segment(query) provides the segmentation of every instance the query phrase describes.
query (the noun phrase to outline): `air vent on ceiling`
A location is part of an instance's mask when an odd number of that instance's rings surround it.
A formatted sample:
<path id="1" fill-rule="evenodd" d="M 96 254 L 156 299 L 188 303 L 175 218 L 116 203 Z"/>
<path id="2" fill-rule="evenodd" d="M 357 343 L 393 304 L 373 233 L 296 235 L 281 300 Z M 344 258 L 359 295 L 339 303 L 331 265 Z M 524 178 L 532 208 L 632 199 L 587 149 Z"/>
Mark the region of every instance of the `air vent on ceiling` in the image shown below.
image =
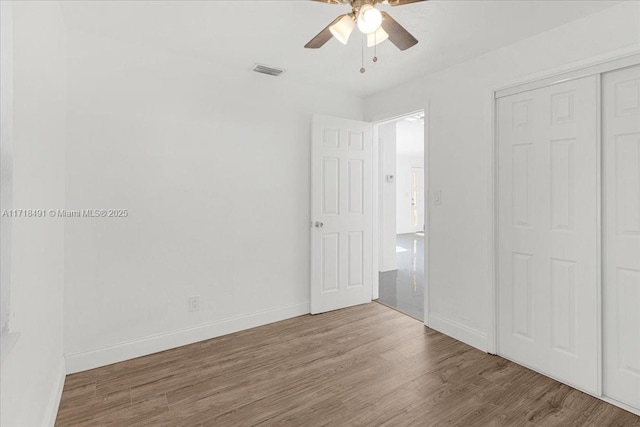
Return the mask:
<path id="1" fill-rule="evenodd" d="M 253 71 L 259 73 L 277 77 L 284 73 L 286 71 L 285 70 L 267 66 L 265 65 L 260 64 L 256 64 L 253 69 Z"/>

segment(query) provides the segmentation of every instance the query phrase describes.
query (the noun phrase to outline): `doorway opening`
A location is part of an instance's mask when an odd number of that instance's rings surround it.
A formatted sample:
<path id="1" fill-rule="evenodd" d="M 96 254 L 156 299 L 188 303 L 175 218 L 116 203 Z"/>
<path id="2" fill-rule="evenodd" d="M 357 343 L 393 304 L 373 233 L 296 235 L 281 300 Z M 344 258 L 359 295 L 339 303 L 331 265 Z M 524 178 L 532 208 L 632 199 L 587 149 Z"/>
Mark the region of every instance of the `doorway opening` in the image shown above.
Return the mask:
<path id="1" fill-rule="evenodd" d="M 378 149 L 379 189 L 379 223 L 378 302 L 423 321 L 425 317 L 426 288 L 425 283 L 425 243 L 427 226 L 426 203 L 425 136 L 425 111 L 420 111 L 377 124 L 379 145 Z"/>

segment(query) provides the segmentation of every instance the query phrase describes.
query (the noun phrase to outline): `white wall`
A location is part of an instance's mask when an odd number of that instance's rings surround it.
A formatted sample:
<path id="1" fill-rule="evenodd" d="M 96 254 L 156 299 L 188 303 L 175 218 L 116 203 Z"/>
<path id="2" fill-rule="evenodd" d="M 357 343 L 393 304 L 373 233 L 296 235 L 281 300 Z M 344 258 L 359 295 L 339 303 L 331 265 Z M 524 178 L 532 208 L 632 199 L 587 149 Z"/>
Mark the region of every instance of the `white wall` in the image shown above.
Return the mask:
<path id="1" fill-rule="evenodd" d="M 428 128 L 429 147 L 427 172 L 430 191 L 442 190 L 442 205 L 430 206 L 429 219 L 428 283 L 429 289 L 429 325 L 483 349 L 490 349 L 492 329 L 490 319 L 491 260 L 489 252 L 490 230 L 490 178 L 491 112 L 490 91 L 497 86 L 513 83 L 531 76 L 571 64 L 604 57 L 615 51 L 640 49 L 640 2 L 625 2 L 584 18 L 453 67 L 368 98 L 365 103 L 365 117 L 374 121 L 429 107 Z"/>
<path id="2" fill-rule="evenodd" d="M 392 122 L 380 126 L 378 132 L 379 132 L 380 174 L 379 178 L 380 204 L 380 236 L 379 269 L 382 272 L 397 270 L 396 242 L 396 192 L 397 188 L 396 183 L 396 152 L 397 122 Z M 393 175 L 393 181 L 389 182 L 388 177 Z"/>
<path id="3" fill-rule="evenodd" d="M 18 218 L 13 220 L 11 304 L 14 315 L 12 330 L 21 334 L 2 365 L 1 380 L 1 412 L 0 425 L 9 427 L 53 425 L 64 381 L 63 338 L 63 285 L 64 223 L 62 219 L 47 218 L 42 219 Z M 64 148 L 66 116 L 65 34 L 59 3 L 51 1 L 37 2 L 14 2 L 14 71 L 13 152 L 14 156 L 13 195 L 14 209 L 55 209 L 64 207 Z"/>
<path id="4" fill-rule="evenodd" d="M 11 209 L 12 205 L 13 171 L 13 54 L 13 2 L 0 2 L 0 165 L 0 206 L 2 210 Z M 11 217 L 2 216 L 0 220 L 0 281 L 1 285 L 0 290 L 0 333 L 7 333 L 9 328 L 10 308 L 10 290 L 11 242 L 11 228 L 12 222 Z M 5 346 L 1 346 L 0 353 L 5 354 Z"/>
<path id="5" fill-rule="evenodd" d="M 412 233 L 419 230 L 422 230 L 422 226 L 414 227 L 412 219 L 412 177 L 411 179 L 412 168 L 424 168 L 424 124 L 418 121 L 412 122 L 402 120 L 397 123 L 397 140 L 396 177 L 397 188 L 396 207 L 396 234 Z"/>
<path id="6" fill-rule="evenodd" d="M 310 128 L 312 113 L 362 119 L 362 101 L 358 98 L 290 82 L 286 76 L 275 78 L 250 72 L 251 58 L 247 58 L 247 69 L 228 69 L 217 59 L 198 59 L 78 32 L 70 32 L 69 136 L 67 150 L 67 206 L 71 209 L 93 208 L 128 209 L 128 218 L 68 220 L 66 231 L 65 349 L 70 373 L 300 314 L 309 311 Z M 188 312 L 188 297 L 201 297 L 200 312 Z"/>

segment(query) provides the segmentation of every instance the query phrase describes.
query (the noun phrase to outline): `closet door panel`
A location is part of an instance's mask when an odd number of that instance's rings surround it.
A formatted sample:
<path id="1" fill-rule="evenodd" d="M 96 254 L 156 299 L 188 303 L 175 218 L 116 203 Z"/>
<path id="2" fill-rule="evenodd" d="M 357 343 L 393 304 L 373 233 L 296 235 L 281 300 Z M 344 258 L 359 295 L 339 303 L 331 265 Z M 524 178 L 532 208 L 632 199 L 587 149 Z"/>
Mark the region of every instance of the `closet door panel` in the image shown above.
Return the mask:
<path id="1" fill-rule="evenodd" d="M 603 357 L 603 390 L 605 395 L 640 409 L 640 65 L 604 74 L 603 79 L 603 227 Z"/>
<path id="2" fill-rule="evenodd" d="M 580 79 L 502 98 L 498 103 L 498 258 L 499 352 L 504 356 L 588 391 L 597 392 L 598 377 L 597 316 L 597 83 L 595 76 Z"/>

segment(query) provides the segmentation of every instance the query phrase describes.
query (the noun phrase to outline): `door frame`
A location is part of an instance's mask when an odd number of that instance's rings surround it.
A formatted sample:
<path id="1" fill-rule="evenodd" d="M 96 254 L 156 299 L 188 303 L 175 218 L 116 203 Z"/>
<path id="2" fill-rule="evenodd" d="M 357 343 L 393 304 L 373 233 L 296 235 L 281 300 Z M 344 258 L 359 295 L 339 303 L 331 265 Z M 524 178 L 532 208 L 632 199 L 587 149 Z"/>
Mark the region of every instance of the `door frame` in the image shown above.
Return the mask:
<path id="1" fill-rule="evenodd" d="M 498 223 L 498 156 L 497 106 L 499 98 L 589 76 L 598 76 L 597 85 L 596 102 L 598 111 L 602 112 L 601 89 L 602 74 L 611 71 L 635 65 L 640 65 L 640 51 L 635 47 L 619 50 L 604 56 L 589 59 L 559 67 L 505 84 L 491 87 L 487 106 L 491 113 L 489 159 L 488 199 L 489 217 L 488 231 L 489 277 L 490 288 L 488 294 L 488 328 L 487 353 L 500 355 L 500 348 L 498 336 L 498 316 L 499 312 L 498 295 Z M 602 384 L 602 365 L 603 361 L 602 336 L 602 186 L 602 115 L 598 113 L 596 130 L 597 162 L 597 245 L 597 288 L 596 301 L 597 307 L 598 381 L 596 397 L 633 413 L 640 414 L 636 409 L 603 395 Z"/>
<path id="2" fill-rule="evenodd" d="M 430 220 L 429 203 L 430 190 L 429 185 L 429 133 L 430 129 L 429 122 L 429 100 L 422 108 L 390 114 L 384 118 L 372 122 L 373 128 L 374 158 L 373 162 L 374 178 L 373 184 L 374 190 L 374 214 L 373 221 L 374 233 L 373 252 L 374 260 L 373 264 L 372 299 L 379 299 L 379 257 L 382 244 L 381 216 L 382 204 L 380 199 L 381 183 L 380 177 L 381 173 L 381 142 L 379 134 L 379 126 L 391 123 L 422 113 L 424 114 L 424 179 L 424 197 L 425 229 L 424 252 L 424 315 L 423 324 L 428 327 L 429 311 L 429 266 L 428 257 L 430 252 L 428 234 Z"/>

